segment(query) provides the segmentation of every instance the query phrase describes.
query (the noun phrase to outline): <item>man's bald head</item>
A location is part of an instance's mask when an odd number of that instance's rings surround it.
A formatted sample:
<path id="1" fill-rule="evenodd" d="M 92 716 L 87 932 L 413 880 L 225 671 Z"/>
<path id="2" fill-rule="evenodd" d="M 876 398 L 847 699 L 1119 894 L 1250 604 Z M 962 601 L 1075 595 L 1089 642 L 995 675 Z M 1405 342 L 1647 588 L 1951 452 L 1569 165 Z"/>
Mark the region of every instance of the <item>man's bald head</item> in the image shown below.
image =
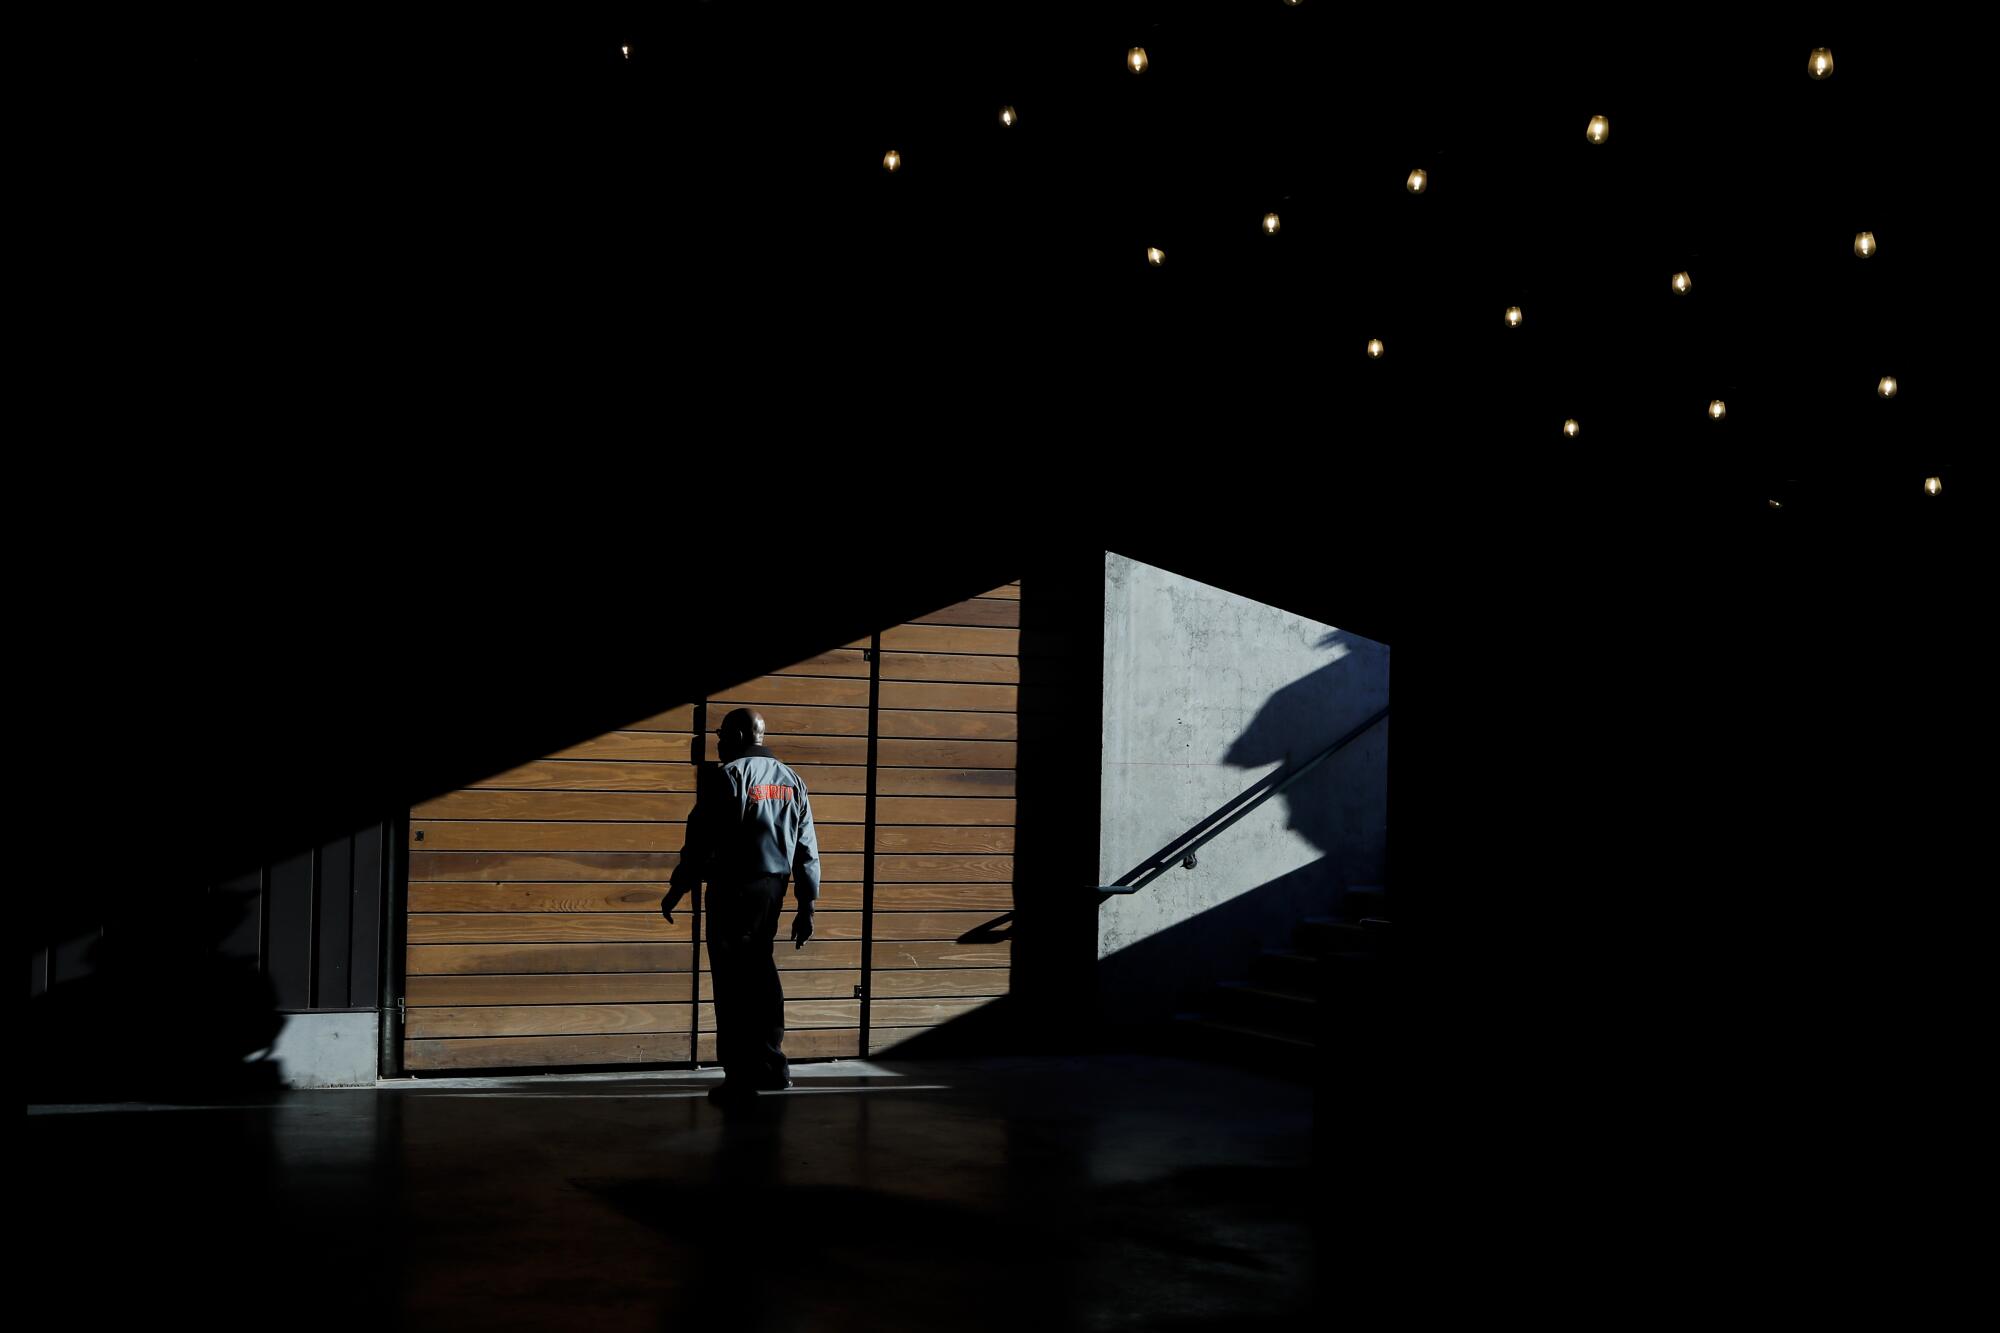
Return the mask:
<path id="1" fill-rule="evenodd" d="M 737 708 L 728 713 L 724 718 L 719 729 L 719 748 L 722 753 L 740 755 L 753 745 L 761 745 L 765 740 L 766 724 L 762 714 L 751 708 Z"/>

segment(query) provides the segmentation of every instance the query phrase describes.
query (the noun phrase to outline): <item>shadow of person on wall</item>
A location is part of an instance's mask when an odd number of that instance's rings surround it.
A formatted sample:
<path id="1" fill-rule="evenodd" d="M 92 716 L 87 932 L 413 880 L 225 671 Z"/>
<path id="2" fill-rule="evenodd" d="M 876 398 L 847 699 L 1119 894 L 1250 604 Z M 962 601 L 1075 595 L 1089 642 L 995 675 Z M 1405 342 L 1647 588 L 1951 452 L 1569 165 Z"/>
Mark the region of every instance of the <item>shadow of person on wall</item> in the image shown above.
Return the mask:
<path id="1" fill-rule="evenodd" d="M 1379 882 L 1383 865 L 1383 784 L 1356 778 L 1380 767 L 1386 756 L 1386 724 L 1376 724 L 1278 795 L 1286 807 L 1285 829 L 1299 834 L 1320 856 L 1199 910 L 1100 959 L 1098 967 L 1100 1005 L 1114 1046 L 1135 1039 L 1150 1047 L 1160 1037 L 1143 1033 L 1178 1011 L 1199 1007 L 1216 982 L 1243 979 L 1261 948 L 1290 946 L 1293 929 L 1305 918 L 1334 913 L 1349 888 Z M 1317 641 L 1332 657 L 1305 675 L 1271 693 L 1220 758 L 1227 766 L 1250 769 L 1272 766 L 1260 785 L 1275 784 L 1387 703 L 1387 680 L 1371 686 L 1356 669 L 1366 657 L 1389 652 L 1384 646 L 1335 629 Z M 1231 844 L 1257 835 L 1239 827 L 1227 829 L 1197 853 L 1197 867 L 1212 873 L 1231 862 Z M 1176 864 L 1140 893 L 1173 892 L 1173 877 L 1185 873 Z"/>
<path id="2" fill-rule="evenodd" d="M 1312 759 L 1323 748 L 1387 702 L 1387 690 L 1354 690 L 1342 663 L 1357 652 L 1388 650 L 1335 628 L 1316 645 L 1334 654 L 1326 664 L 1272 693 L 1222 758 L 1224 763 L 1249 770 L 1277 763 L 1280 775 Z M 1366 875 L 1378 857 L 1361 844 L 1367 836 L 1366 820 L 1379 806 L 1379 795 L 1353 783 L 1354 764 L 1375 765 L 1387 746 L 1387 721 L 1354 739 L 1349 746 L 1279 794 L 1288 811 L 1284 827 L 1299 834 L 1331 860 L 1323 866 L 1342 891 L 1363 881 L 1348 877 L 1350 872 Z"/>

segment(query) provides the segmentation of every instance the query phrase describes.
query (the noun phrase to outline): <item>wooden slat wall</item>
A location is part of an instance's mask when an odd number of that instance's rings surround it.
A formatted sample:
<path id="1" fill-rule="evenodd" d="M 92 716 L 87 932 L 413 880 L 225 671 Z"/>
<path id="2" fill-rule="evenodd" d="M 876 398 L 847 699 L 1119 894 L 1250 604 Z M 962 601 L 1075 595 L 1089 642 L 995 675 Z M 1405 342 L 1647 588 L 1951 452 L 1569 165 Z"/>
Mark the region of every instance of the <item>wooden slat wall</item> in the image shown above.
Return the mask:
<path id="1" fill-rule="evenodd" d="M 715 755 L 714 731 L 731 707 L 751 704 L 767 717 L 769 746 L 806 779 L 820 833 L 823 881 L 814 939 L 801 951 L 790 946 L 793 911 L 784 912 L 775 950 L 787 999 L 787 1056 L 808 1059 L 861 1054 L 863 957 L 870 970 L 869 1050 L 879 1050 L 1007 994 L 1014 841 L 1020 589 L 1016 583 L 883 631 L 877 734 L 873 939 L 866 938 L 870 642 L 860 640 L 682 706 L 429 801 L 411 811 L 404 1068 L 414 1071 L 715 1060 L 713 990 L 692 909 L 669 925 L 658 912 L 694 800 L 698 754 Z"/>
<path id="2" fill-rule="evenodd" d="M 881 633 L 875 884 L 870 957 L 868 1054 L 877 1054 L 1005 996 L 1010 988 L 1010 934 L 1013 906 L 1021 603 L 1018 582 Z"/>

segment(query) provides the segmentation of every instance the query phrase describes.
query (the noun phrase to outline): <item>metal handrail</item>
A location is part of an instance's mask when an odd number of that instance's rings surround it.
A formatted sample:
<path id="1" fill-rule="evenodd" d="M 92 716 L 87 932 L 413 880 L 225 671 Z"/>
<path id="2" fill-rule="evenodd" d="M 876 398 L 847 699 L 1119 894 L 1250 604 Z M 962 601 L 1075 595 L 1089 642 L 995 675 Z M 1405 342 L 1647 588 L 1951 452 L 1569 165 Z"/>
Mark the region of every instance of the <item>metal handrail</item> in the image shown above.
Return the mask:
<path id="1" fill-rule="evenodd" d="M 1287 775 L 1269 774 L 1198 822 L 1112 884 L 1096 886 L 1101 894 L 1132 894 L 1147 886 L 1177 862 L 1193 869 L 1196 851 L 1271 797 L 1278 795 L 1334 754 L 1389 716 L 1390 709 L 1385 706 Z"/>

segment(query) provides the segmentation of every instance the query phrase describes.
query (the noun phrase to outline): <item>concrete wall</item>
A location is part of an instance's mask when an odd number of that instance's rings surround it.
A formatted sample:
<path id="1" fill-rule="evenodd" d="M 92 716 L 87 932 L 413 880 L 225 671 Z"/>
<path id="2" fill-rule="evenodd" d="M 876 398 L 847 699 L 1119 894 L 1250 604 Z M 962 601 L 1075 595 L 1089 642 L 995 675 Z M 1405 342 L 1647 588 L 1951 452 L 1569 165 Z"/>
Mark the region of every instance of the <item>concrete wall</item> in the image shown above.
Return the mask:
<path id="1" fill-rule="evenodd" d="M 1389 647 L 1109 552 L 1106 561 L 1099 883 L 1111 884 L 1264 775 L 1304 761 L 1388 702 Z M 1292 926 L 1304 916 L 1329 913 L 1348 886 L 1382 884 L 1385 870 L 1388 721 L 1382 722 L 1284 794 L 1273 797 L 1201 850 L 1195 870 L 1173 868 L 1135 895 L 1109 897 L 1099 909 L 1098 944 L 1101 1013 L 1111 1023 L 1143 1022 L 1189 1006 L 1215 980 L 1244 977 L 1258 948 L 1289 945 Z"/>
<path id="2" fill-rule="evenodd" d="M 380 1014 L 375 1011 L 280 1012 L 283 1025 L 269 1050 L 252 1057 L 276 1065 L 276 1083 L 289 1088 L 313 1088 L 373 1086 L 377 1082 Z"/>

